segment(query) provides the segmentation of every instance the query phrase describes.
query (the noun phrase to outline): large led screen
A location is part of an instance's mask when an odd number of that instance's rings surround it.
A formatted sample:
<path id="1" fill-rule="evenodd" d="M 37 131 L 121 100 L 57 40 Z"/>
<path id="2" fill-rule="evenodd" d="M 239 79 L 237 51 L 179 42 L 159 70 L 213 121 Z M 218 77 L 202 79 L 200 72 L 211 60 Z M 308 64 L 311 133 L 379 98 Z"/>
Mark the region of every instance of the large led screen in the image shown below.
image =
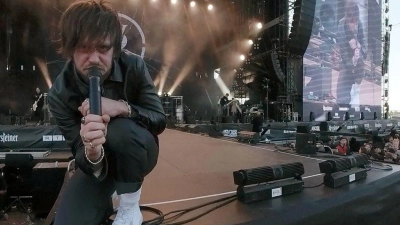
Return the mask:
<path id="1" fill-rule="evenodd" d="M 381 69 L 382 49 L 381 0 L 317 0 L 313 26 L 311 38 L 303 60 L 303 117 L 305 121 L 309 120 L 311 111 L 316 121 L 325 121 L 329 111 L 333 120 L 344 120 L 347 111 L 350 120 L 359 120 L 362 111 L 366 119 L 373 119 L 374 111 L 379 119 L 381 113 L 381 78 L 382 74 Z"/>

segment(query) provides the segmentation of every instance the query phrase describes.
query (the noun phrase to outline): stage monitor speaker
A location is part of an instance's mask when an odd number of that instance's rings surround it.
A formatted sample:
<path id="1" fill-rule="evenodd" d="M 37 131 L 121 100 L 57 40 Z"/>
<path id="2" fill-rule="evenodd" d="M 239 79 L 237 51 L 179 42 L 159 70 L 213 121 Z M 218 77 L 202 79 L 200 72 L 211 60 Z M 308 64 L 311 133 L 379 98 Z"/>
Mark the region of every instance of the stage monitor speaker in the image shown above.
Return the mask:
<path id="1" fill-rule="evenodd" d="M 316 135 L 314 134 L 297 133 L 296 136 L 296 152 L 300 154 L 309 154 L 307 155 L 314 154 L 312 155 L 316 154 L 316 149 L 317 151 L 316 144 Z"/>
<path id="2" fill-rule="evenodd" d="M 6 115 L 0 114 L 0 124 L 3 125 L 12 125 L 12 116 L 8 115 Z"/>
<path id="3" fill-rule="evenodd" d="M 310 112 L 309 121 L 311 122 L 315 121 L 315 119 L 314 112 Z"/>
<path id="4" fill-rule="evenodd" d="M 289 52 L 294 55 L 303 56 L 308 46 L 312 31 L 314 21 L 314 17 L 316 4 L 316 0 L 296 0 L 293 7 L 294 11 L 292 24 L 291 31 L 289 35 Z"/>
<path id="5" fill-rule="evenodd" d="M 329 112 L 327 114 L 327 121 L 331 121 L 332 119 L 332 114 L 333 113 Z"/>
<path id="6" fill-rule="evenodd" d="M 320 132 L 328 132 L 329 130 L 329 123 L 324 121 L 325 122 L 321 122 L 319 126 L 320 128 Z"/>
<path id="7" fill-rule="evenodd" d="M 302 125 L 298 125 L 297 128 L 297 133 L 309 133 L 308 128 L 308 126 Z"/>
<path id="8" fill-rule="evenodd" d="M 26 168 L 33 167 L 32 163 L 33 161 L 33 156 L 30 154 L 22 154 L 10 153 L 6 153 L 5 160 L 5 165 L 10 167 L 21 168 Z"/>
<path id="9" fill-rule="evenodd" d="M 222 119 L 222 123 L 232 123 L 233 121 L 232 117 L 230 116 L 223 116 Z"/>
<path id="10" fill-rule="evenodd" d="M 32 201 L 32 212 L 37 216 L 47 216 L 54 204 L 58 196 L 64 181 L 65 174 L 67 170 L 67 163 L 39 163 L 33 168 L 32 173 L 33 180 Z"/>

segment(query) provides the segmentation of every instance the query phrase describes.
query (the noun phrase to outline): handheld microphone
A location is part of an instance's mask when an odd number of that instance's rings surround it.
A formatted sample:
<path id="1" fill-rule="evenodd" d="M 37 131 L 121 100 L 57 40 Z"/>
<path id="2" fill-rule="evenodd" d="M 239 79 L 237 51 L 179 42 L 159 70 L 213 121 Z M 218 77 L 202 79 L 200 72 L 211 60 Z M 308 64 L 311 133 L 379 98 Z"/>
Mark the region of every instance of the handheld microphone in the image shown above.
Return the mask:
<path id="1" fill-rule="evenodd" d="M 101 108 L 101 88 L 100 83 L 102 74 L 101 73 L 99 68 L 94 66 L 94 67 L 89 68 L 89 71 L 87 75 L 89 79 L 89 99 L 90 113 L 93 114 L 98 115 L 102 115 Z"/>
<path id="2" fill-rule="evenodd" d="M 339 126 L 336 131 L 337 132 L 338 132 L 346 126 L 348 124 L 345 122 Z"/>

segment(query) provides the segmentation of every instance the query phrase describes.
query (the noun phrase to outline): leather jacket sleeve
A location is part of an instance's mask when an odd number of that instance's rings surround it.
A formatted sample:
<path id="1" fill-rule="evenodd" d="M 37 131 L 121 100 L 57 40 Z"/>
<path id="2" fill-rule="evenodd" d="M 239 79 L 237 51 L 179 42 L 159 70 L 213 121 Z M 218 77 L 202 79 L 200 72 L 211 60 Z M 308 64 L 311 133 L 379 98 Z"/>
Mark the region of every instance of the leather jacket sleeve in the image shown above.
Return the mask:
<path id="1" fill-rule="evenodd" d="M 65 105 L 61 98 L 69 99 L 69 96 L 63 91 L 62 82 L 56 80 L 52 87 L 49 91 L 48 98 L 48 105 L 51 112 L 54 118 L 68 145 L 70 146 L 77 165 L 83 172 L 89 175 L 93 175 L 94 172 L 100 169 L 95 167 L 90 163 L 87 160 L 85 156 L 84 147 L 82 140 L 80 136 L 80 120 L 81 116 L 78 111 L 74 111 L 69 107 Z M 107 174 L 108 166 L 105 156 L 102 165 L 102 170 L 100 175 L 98 178 L 99 180 L 103 180 Z"/>
<path id="2" fill-rule="evenodd" d="M 165 119 L 165 114 L 159 97 L 156 91 L 152 80 L 150 76 L 147 68 L 143 59 L 138 56 L 132 56 L 137 58 L 134 61 L 136 65 L 129 65 L 132 67 L 127 70 L 132 69 L 136 71 L 128 71 L 126 76 L 127 82 L 125 82 L 125 97 L 131 106 L 132 110 L 132 117 L 144 124 L 150 132 L 154 135 L 158 135 L 162 133 L 165 129 L 166 125 Z M 125 59 L 130 61 L 130 63 L 123 63 L 126 64 L 131 64 L 132 59 Z M 125 60 L 123 56 L 120 60 Z M 135 88 L 128 88 L 133 87 Z"/>

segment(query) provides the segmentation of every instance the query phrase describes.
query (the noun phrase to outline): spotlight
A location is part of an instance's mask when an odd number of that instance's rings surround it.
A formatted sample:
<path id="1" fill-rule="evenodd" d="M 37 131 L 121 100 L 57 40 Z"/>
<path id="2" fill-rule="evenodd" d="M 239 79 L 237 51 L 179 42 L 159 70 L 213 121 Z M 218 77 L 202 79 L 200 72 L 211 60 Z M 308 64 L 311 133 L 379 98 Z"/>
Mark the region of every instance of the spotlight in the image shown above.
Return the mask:
<path id="1" fill-rule="evenodd" d="M 171 0 L 172 5 L 173 4 L 176 4 L 177 2 L 177 0 Z"/>
<path id="2" fill-rule="evenodd" d="M 158 95 L 161 96 L 162 94 L 162 92 L 158 92 Z"/>
<path id="3" fill-rule="evenodd" d="M 233 172 L 234 182 L 238 186 L 237 191 L 238 199 L 244 203 L 248 203 L 277 197 L 302 191 L 304 183 L 301 177 L 304 173 L 304 168 L 303 164 L 299 162 L 269 166 L 237 171 Z"/>
<path id="4" fill-rule="evenodd" d="M 324 180 L 324 185 L 333 188 L 335 188 L 352 182 L 358 180 L 365 178 L 367 175 L 367 169 L 363 168 L 367 164 L 369 159 L 367 155 L 363 154 L 354 154 L 354 155 L 346 157 L 333 160 L 328 160 L 320 163 L 319 165 L 321 173 L 325 173 Z"/>
<path id="5" fill-rule="evenodd" d="M 191 7 L 193 7 L 197 4 L 196 3 L 195 1 L 191 1 L 190 4 Z"/>
<path id="6" fill-rule="evenodd" d="M 254 42 L 250 39 L 249 38 L 248 42 L 251 46 L 253 43 Z"/>
<path id="7" fill-rule="evenodd" d="M 257 23 L 257 28 L 260 29 L 263 27 L 262 23 L 260 22 Z"/>
<path id="8" fill-rule="evenodd" d="M 207 8 L 209 9 L 207 10 L 212 10 L 213 9 L 213 5 L 211 4 L 209 4 Z"/>
<path id="9" fill-rule="evenodd" d="M 240 60 L 243 60 L 241 61 L 245 60 L 245 56 L 244 55 L 240 55 Z"/>

